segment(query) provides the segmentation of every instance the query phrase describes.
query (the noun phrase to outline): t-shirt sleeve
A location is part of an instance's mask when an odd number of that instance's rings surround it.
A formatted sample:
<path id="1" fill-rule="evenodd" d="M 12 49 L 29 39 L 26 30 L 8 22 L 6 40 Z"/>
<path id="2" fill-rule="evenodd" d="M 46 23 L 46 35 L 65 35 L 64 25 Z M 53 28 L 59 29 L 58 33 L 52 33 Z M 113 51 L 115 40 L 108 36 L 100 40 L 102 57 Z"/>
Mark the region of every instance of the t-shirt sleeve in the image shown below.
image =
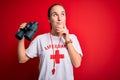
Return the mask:
<path id="1" fill-rule="evenodd" d="M 82 50 L 79 42 L 76 36 L 76 35 L 73 34 L 71 38 L 72 40 L 73 45 L 77 52 L 82 56 L 83 56 Z"/>
<path id="2" fill-rule="evenodd" d="M 34 39 L 30 44 L 26 50 L 26 55 L 31 58 L 37 57 L 38 56 L 41 49 L 40 46 L 40 42 L 38 38 L 38 37 Z"/>

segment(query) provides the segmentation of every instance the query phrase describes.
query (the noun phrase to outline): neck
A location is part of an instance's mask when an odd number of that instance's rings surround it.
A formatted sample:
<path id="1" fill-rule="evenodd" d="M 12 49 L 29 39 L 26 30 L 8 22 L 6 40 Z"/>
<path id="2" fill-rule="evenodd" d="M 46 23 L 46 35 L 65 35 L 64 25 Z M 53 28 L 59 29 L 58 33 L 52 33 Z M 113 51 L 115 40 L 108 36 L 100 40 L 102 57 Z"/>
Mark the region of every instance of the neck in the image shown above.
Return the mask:
<path id="1" fill-rule="evenodd" d="M 61 37 L 62 35 L 62 33 L 59 33 L 51 30 L 51 32 L 50 32 L 52 35 Z"/>

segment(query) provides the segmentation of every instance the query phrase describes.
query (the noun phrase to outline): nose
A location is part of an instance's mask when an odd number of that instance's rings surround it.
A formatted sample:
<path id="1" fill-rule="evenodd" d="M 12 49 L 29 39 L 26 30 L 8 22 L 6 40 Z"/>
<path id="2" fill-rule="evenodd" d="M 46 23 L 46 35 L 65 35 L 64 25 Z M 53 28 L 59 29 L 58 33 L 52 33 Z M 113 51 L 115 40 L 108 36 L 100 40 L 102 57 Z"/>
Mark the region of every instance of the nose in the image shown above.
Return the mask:
<path id="1" fill-rule="evenodd" d="M 58 19 L 58 21 L 61 21 L 62 18 L 59 14 Z"/>

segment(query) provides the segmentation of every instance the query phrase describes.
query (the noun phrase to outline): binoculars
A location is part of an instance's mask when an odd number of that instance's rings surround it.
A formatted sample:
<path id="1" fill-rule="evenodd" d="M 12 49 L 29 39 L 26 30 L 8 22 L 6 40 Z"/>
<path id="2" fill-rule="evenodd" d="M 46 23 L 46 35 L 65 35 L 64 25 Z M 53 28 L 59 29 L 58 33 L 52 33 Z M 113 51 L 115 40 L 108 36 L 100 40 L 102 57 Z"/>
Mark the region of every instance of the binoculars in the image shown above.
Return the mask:
<path id="1" fill-rule="evenodd" d="M 32 40 L 33 37 L 38 28 L 38 22 L 29 22 L 24 28 L 20 28 L 20 29 L 15 35 L 16 38 L 20 40 L 24 37 L 23 36 L 28 40 Z"/>

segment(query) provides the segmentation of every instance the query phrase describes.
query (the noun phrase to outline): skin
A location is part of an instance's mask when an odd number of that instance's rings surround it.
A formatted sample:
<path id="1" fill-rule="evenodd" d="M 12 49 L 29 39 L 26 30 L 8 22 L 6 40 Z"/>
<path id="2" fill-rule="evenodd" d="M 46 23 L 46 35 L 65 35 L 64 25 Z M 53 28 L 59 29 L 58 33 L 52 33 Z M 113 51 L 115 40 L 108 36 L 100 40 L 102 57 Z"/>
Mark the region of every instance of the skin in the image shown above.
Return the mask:
<path id="1" fill-rule="evenodd" d="M 67 28 L 66 30 L 65 27 L 66 29 L 65 23 L 66 25 L 66 16 L 64 8 L 61 6 L 57 5 L 55 6 L 51 9 L 51 11 L 49 21 L 52 27 L 51 33 L 58 36 L 62 36 L 63 33 L 66 33 Z"/>
<path id="2" fill-rule="evenodd" d="M 69 33 L 69 31 L 66 26 L 66 16 L 65 9 L 60 5 L 57 5 L 53 6 L 50 13 L 49 22 L 50 23 L 52 28 L 50 33 L 53 35 L 61 37 L 63 36 L 66 42 L 70 40 Z M 69 43 L 68 45 L 67 43 L 67 47 L 70 57 L 71 60 L 73 65 L 74 65 L 74 67 L 78 68 L 80 66 L 82 59 L 82 57 L 80 55 L 75 49 L 72 44 L 73 43 Z M 24 38 L 21 40 L 19 40 L 18 45 L 18 55 L 19 63 L 24 63 L 30 59 L 25 53 L 25 49 Z M 25 27 L 27 23 L 22 23 L 20 26 L 20 28 L 24 28 Z"/>

